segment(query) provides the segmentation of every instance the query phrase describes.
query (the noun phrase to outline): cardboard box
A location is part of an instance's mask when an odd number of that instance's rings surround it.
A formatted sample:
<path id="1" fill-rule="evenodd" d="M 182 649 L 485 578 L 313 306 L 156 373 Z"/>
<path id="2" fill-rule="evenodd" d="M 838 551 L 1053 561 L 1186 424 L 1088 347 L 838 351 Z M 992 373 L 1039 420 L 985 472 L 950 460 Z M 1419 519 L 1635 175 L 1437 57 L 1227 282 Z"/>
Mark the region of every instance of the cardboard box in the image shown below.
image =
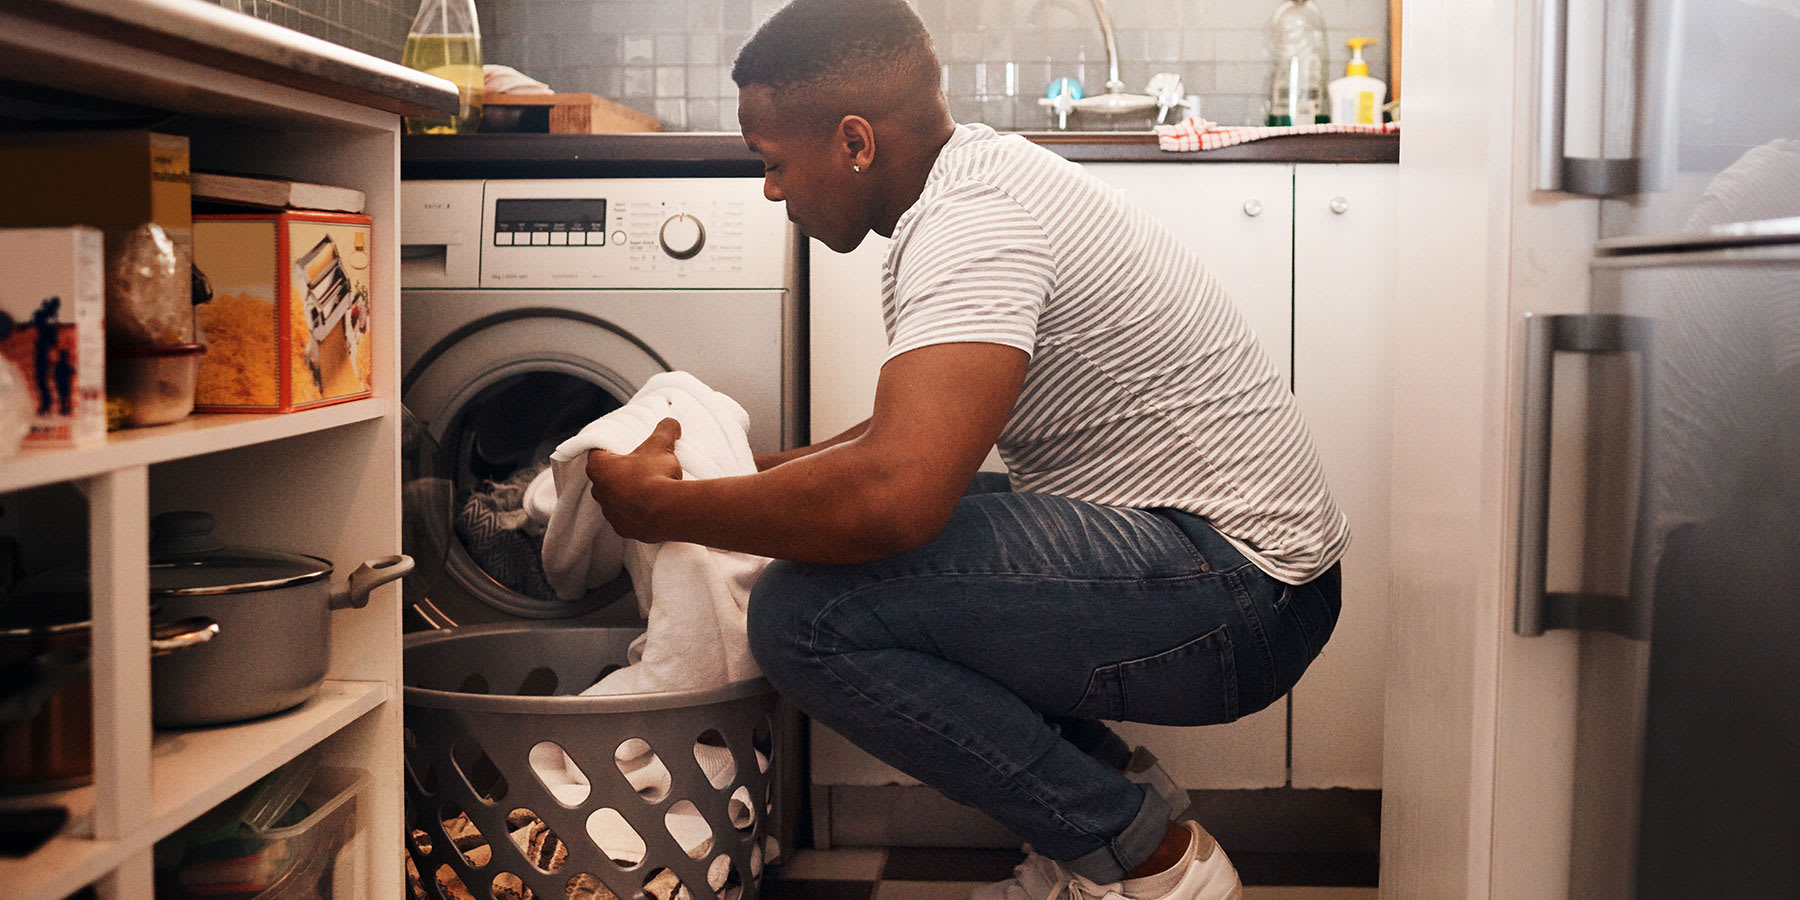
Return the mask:
<path id="1" fill-rule="evenodd" d="M 108 344 L 165 344 L 192 341 L 192 321 L 185 311 L 191 256 L 192 203 L 189 141 L 186 137 L 145 131 L 97 131 L 0 134 L 0 227 L 91 226 L 104 229 L 108 271 L 107 298 Z M 172 246 L 172 255 L 147 256 L 154 248 Z M 147 226 L 157 225 L 168 239 L 165 245 Z"/>
<path id="2" fill-rule="evenodd" d="M 194 262 L 212 285 L 213 299 L 197 307 L 201 342 L 209 347 L 200 368 L 196 410 L 220 412 L 285 412 L 370 396 L 372 392 L 372 235 L 369 217 L 339 213 L 275 212 L 194 217 Z"/>
<path id="3" fill-rule="evenodd" d="M 188 138 L 145 131 L 89 131 L 10 134 L 0 139 L 0 224 L 24 227 L 86 225 L 105 229 L 128 228 L 151 222 L 184 235 L 191 225 L 190 155 Z"/>
<path id="4" fill-rule="evenodd" d="M 0 356 L 12 364 L 29 386 L 36 414 L 25 440 L 25 446 L 81 446 L 105 441 L 104 288 L 102 232 L 90 227 L 29 229 L 0 229 L 0 260 L 7 262 L 8 277 L 0 280 L 0 335 Z"/>

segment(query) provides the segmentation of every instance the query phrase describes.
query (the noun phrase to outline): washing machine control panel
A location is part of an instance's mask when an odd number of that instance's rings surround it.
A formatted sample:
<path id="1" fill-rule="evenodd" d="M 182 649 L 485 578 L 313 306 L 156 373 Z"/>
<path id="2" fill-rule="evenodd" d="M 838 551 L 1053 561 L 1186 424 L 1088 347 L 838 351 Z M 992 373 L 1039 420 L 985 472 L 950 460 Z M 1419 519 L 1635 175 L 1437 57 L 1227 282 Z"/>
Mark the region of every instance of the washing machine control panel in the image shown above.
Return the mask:
<path id="1" fill-rule="evenodd" d="M 760 178 L 715 179 L 598 179 L 485 182 L 479 282 L 481 287 L 597 289 L 718 288 L 785 288 L 794 239 L 782 205 L 765 201 Z"/>

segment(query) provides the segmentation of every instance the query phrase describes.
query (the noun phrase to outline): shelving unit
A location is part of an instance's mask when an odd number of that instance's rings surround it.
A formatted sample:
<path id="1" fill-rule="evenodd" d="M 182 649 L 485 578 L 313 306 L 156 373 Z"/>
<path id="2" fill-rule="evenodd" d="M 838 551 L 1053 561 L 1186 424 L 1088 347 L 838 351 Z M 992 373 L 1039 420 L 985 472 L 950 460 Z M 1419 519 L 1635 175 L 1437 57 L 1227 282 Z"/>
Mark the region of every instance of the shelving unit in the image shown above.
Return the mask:
<path id="1" fill-rule="evenodd" d="M 375 397 L 290 415 L 200 415 L 171 425 L 113 433 L 103 446 L 74 450 L 34 450 L 0 462 L 0 494 L 59 484 L 74 484 L 83 502 L 93 586 L 94 780 L 90 787 L 5 801 L 16 804 L 60 803 L 75 815 L 70 827 L 28 858 L 0 860 L 0 884 L 9 899 L 56 900 L 90 884 L 109 900 L 148 900 L 153 896 L 151 851 L 157 841 L 309 748 L 322 747 L 327 763 L 363 770 L 369 776 L 358 805 L 353 897 L 386 899 L 400 890 L 401 781 L 400 634 L 398 587 L 378 589 L 367 608 L 334 613 L 329 679 L 317 697 L 295 710 L 257 722 L 157 733 L 150 728 L 147 533 L 152 512 L 198 508 L 216 515 L 222 540 L 322 555 L 335 561 L 340 579 L 361 560 L 398 552 L 400 543 L 397 201 L 399 116 L 455 109 L 456 93 L 449 83 L 194 0 L 17 0 L 0 9 L 0 79 L 153 114 L 154 129 L 189 135 L 194 169 L 257 172 L 363 190 L 375 225 L 373 290 Z"/>

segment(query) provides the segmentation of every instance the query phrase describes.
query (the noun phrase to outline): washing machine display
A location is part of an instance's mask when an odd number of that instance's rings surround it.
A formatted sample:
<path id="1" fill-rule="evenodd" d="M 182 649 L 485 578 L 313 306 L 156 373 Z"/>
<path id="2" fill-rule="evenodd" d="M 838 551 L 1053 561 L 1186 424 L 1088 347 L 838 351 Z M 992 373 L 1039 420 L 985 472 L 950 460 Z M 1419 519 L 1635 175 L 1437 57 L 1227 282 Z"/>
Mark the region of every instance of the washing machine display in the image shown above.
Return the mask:
<path id="1" fill-rule="evenodd" d="M 608 222 L 606 217 L 607 201 L 602 198 L 578 200 L 556 199 L 525 200 L 521 199 L 500 199 L 496 201 L 493 246 L 504 247 L 519 245 L 542 246 L 605 246 Z"/>
<path id="2" fill-rule="evenodd" d="M 766 201 L 759 178 L 622 181 L 486 181 L 479 286 L 495 288 L 783 288 L 793 280 L 793 239 L 783 206 Z"/>
<path id="3" fill-rule="evenodd" d="M 407 598 L 435 624 L 472 624 L 516 620 L 629 621 L 637 615 L 625 577 L 579 598 L 557 597 L 544 577 L 540 558 L 543 527 L 524 510 L 524 490 L 543 473 L 553 448 L 591 421 L 623 405 L 649 377 L 661 371 L 686 370 L 737 400 L 749 412 L 751 449 L 764 453 L 803 443 L 796 240 L 779 205 L 762 201 L 757 179 L 693 179 L 663 181 L 481 182 L 479 208 L 467 182 L 404 182 L 403 208 L 428 213 L 404 219 L 402 239 L 421 278 L 403 277 L 402 341 L 403 401 L 437 445 L 430 494 L 451 494 L 447 526 L 409 530 L 447 535 L 444 570 L 424 596 Z M 748 247 L 752 230 L 769 250 L 757 264 L 732 258 L 731 247 Z M 689 277 L 644 261 L 652 252 L 671 267 L 692 267 Z M 473 284 L 445 283 L 478 272 Z M 479 209 L 479 231 L 467 218 Z"/>

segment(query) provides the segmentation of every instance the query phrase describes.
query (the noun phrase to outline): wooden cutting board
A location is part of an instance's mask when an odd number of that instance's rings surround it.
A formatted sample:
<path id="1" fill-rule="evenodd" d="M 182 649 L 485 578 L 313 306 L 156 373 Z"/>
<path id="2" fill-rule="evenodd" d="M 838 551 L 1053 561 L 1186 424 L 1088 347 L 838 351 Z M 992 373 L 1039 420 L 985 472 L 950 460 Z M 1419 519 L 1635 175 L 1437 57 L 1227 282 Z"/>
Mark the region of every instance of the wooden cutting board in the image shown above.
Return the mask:
<path id="1" fill-rule="evenodd" d="M 660 122 L 654 117 L 593 94 L 577 93 L 559 94 L 489 94 L 483 98 L 484 109 L 517 109 L 529 132 L 543 132 L 542 127 L 528 127 L 536 123 L 535 111 L 542 109 L 548 112 L 547 134 L 600 134 L 662 131 Z"/>

